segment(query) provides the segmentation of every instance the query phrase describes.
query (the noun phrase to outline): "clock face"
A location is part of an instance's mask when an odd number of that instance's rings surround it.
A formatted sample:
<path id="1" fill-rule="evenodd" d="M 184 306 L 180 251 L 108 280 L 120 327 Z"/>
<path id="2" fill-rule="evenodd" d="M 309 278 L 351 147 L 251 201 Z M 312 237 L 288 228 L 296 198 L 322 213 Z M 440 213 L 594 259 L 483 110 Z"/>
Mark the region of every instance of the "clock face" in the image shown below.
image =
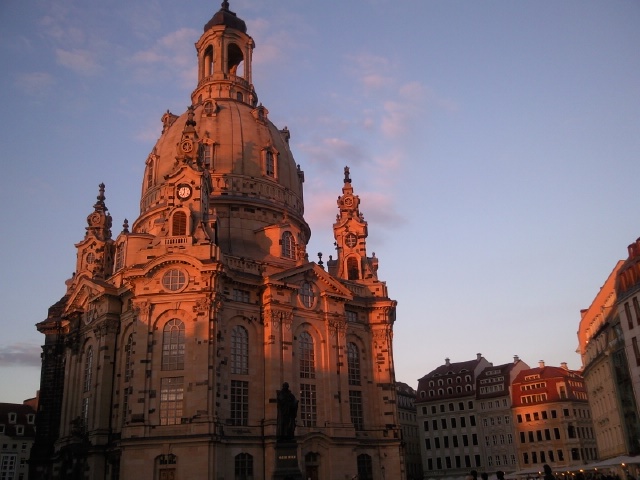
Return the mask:
<path id="1" fill-rule="evenodd" d="M 181 145 L 181 148 L 183 152 L 187 153 L 191 152 L 193 148 L 193 144 L 189 140 L 185 140 Z"/>
<path id="2" fill-rule="evenodd" d="M 188 199 L 191 194 L 191 189 L 192 188 L 187 185 L 182 185 L 178 187 L 177 195 L 178 194 L 179 199 Z"/>
<path id="3" fill-rule="evenodd" d="M 349 197 L 348 197 L 344 199 L 344 205 L 348 207 L 351 207 L 353 204 L 353 198 Z"/>

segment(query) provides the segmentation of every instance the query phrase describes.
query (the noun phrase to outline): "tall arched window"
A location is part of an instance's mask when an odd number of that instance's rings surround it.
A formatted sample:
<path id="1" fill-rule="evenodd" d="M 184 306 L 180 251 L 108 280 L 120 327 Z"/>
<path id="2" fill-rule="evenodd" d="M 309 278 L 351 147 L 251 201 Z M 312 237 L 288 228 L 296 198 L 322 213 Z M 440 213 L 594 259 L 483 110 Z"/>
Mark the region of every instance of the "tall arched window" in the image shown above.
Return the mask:
<path id="1" fill-rule="evenodd" d="M 231 338 L 231 374 L 241 374 L 245 375 L 249 373 L 248 370 L 248 331 L 243 327 L 238 325 L 233 328 Z"/>
<path id="2" fill-rule="evenodd" d="M 347 259 L 347 267 L 348 279 L 351 280 L 358 280 L 359 278 L 359 273 L 358 262 L 356 258 L 355 257 L 351 257 Z"/>
<path id="3" fill-rule="evenodd" d="M 253 479 L 253 456 L 247 453 L 241 453 L 235 456 L 235 480 L 249 480 Z"/>
<path id="4" fill-rule="evenodd" d="M 317 401 L 315 380 L 315 357 L 313 337 L 307 332 L 302 332 L 298 338 L 299 368 L 300 372 L 300 376 L 306 383 L 300 383 L 300 397 L 299 401 L 301 422 L 304 427 L 312 427 L 316 426 L 317 418 Z"/>
<path id="5" fill-rule="evenodd" d="M 282 234 L 281 243 L 281 252 L 283 257 L 290 258 L 294 258 L 295 254 L 295 243 L 294 238 L 291 232 L 286 231 Z"/>
<path id="6" fill-rule="evenodd" d="M 165 324 L 163 333 L 162 370 L 182 370 L 184 366 L 185 338 L 185 325 L 180 319 L 172 319 Z"/>
<path id="7" fill-rule="evenodd" d="M 349 385 L 361 385 L 360 372 L 360 361 L 359 350 L 357 346 L 353 343 L 348 343 L 347 347 L 348 369 L 348 377 Z"/>
<path id="8" fill-rule="evenodd" d="M 187 229 L 187 219 L 186 212 L 178 211 L 173 214 L 172 220 L 172 236 L 182 236 L 186 235 Z"/>
<path id="9" fill-rule="evenodd" d="M 83 391 L 85 392 L 89 392 L 91 388 L 92 380 L 93 356 L 93 349 L 90 345 L 86 351 L 84 374 Z"/>
<path id="10" fill-rule="evenodd" d="M 313 338 L 311 336 L 308 332 L 302 332 L 299 337 L 300 378 L 315 378 L 315 359 Z"/>
<path id="11" fill-rule="evenodd" d="M 372 460 L 370 455 L 364 454 L 359 454 L 357 459 L 358 480 L 372 480 L 373 478 Z"/>

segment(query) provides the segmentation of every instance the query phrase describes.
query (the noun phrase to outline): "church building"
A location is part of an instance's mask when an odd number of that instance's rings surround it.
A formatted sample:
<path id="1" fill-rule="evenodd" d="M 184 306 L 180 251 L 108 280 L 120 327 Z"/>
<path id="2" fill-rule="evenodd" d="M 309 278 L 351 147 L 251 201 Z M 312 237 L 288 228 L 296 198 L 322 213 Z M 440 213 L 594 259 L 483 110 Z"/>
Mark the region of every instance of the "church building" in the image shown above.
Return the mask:
<path id="1" fill-rule="evenodd" d="M 75 273 L 66 283 L 66 292 L 36 327 L 44 336 L 37 432 L 30 460 L 30 478 L 172 480 L 209 479 L 273 479 L 276 464 L 277 392 L 287 382 L 298 401 L 295 435 L 298 464 L 304 479 L 403 479 L 401 435 L 397 413 L 392 341 L 396 302 L 389 298 L 385 282 L 378 279 L 378 259 L 367 252 L 367 225 L 347 167 L 333 226 L 336 252 L 325 263 L 309 261 L 306 248 L 311 232 L 304 216 L 303 171 L 291 154 L 288 128 L 279 129 L 269 120 L 269 112 L 258 100 L 252 81 L 253 40 L 247 33 L 246 24 L 224 3 L 207 23 L 196 46 L 198 79 L 188 108 L 180 116 L 167 111 L 162 117 L 162 133 L 145 161 L 138 217 L 114 235 L 104 184 L 99 186 L 96 203 L 88 208 L 84 237 L 79 229 Z"/>

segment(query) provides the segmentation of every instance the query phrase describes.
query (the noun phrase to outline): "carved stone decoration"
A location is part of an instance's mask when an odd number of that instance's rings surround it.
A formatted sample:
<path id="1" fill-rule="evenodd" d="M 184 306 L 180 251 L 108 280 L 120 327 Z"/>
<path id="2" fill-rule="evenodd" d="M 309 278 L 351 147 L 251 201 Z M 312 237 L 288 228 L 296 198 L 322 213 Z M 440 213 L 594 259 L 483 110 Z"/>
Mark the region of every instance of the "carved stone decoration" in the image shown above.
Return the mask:
<path id="1" fill-rule="evenodd" d="M 335 338 L 337 333 L 339 338 L 346 338 L 347 323 L 343 317 L 338 317 L 329 320 L 330 334 L 332 338 Z"/>
<path id="2" fill-rule="evenodd" d="M 206 297 L 202 297 L 197 299 L 194 306 L 193 307 L 193 312 L 200 316 L 206 314 L 211 304 L 210 300 Z"/>
<path id="3" fill-rule="evenodd" d="M 148 319 L 151 311 L 151 303 L 147 301 L 134 301 L 133 308 L 135 314 L 139 320 L 144 321 Z"/>

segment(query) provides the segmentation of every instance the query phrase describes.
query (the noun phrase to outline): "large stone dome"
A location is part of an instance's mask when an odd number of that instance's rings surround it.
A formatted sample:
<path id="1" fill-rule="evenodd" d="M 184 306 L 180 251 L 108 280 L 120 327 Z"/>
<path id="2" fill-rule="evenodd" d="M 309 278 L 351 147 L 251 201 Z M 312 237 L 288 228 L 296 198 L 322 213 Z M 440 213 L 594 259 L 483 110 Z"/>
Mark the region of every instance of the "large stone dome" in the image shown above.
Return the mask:
<path id="1" fill-rule="evenodd" d="M 289 132 L 287 128 L 280 130 L 270 121 L 268 110 L 258 102 L 251 78 L 251 63 L 254 41 L 242 27 L 245 23 L 234 15 L 225 2 L 214 18 L 234 17 L 234 22 L 210 21 L 196 45 L 198 60 L 198 83 L 191 96 L 192 104 L 179 116 L 168 111 L 162 116 L 163 131 L 148 158 L 143 182 L 139 217 L 133 225 L 133 232 L 161 235 L 167 230 L 164 224 L 169 218 L 177 196 L 177 178 L 184 167 L 199 172 L 206 177 L 206 202 L 202 202 L 202 218 L 213 217 L 220 220 L 215 227 L 223 226 L 226 234 L 216 234 L 224 253 L 254 257 L 264 254 L 265 246 L 260 244 L 258 231 L 287 224 L 298 246 L 306 246 L 310 235 L 309 227 L 304 220 L 303 186 L 304 177 L 289 148 Z"/>

